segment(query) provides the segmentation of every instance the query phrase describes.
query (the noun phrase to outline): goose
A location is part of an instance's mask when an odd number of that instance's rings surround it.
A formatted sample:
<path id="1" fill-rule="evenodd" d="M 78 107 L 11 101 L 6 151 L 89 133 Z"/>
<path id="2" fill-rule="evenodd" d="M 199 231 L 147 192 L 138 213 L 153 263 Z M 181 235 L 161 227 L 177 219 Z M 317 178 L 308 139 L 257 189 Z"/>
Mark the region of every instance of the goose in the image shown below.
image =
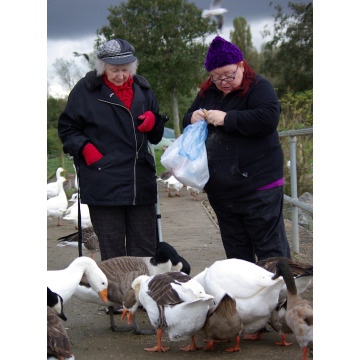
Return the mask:
<path id="1" fill-rule="evenodd" d="M 161 341 L 163 330 L 166 330 L 171 341 L 179 341 L 187 337 L 191 337 L 192 341 L 190 346 L 180 349 L 186 351 L 194 351 L 198 348 L 195 343 L 194 334 L 202 328 L 205 322 L 209 306 L 214 298 L 212 295 L 206 294 L 202 286 L 188 275 L 181 272 L 169 272 L 152 276 L 144 275 L 139 276 L 133 281 L 132 285 L 137 303 L 141 303 L 146 310 L 150 321 L 152 325 L 157 331 L 157 345 L 152 348 L 145 348 L 144 350 L 152 352 L 165 352 L 170 349 L 163 347 Z"/>
<path id="2" fill-rule="evenodd" d="M 217 24 L 218 29 L 221 30 L 224 22 L 224 14 L 228 12 L 228 10 L 224 8 L 221 7 L 222 3 L 222 0 L 212 0 L 211 4 L 210 5 L 210 9 L 207 9 L 203 10 L 202 15 L 203 18 L 207 18 L 211 16 L 214 16 Z"/>
<path id="3" fill-rule="evenodd" d="M 63 308 L 63 301 L 62 297 L 47 287 L 47 306 L 53 309 L 57 316 L 63 320 L 66 321 L 67 319 L 64 313 Z"/>
<path id="4" fill-rule="evenodd" d="M 157 180 L 158 183 L 164 187 L 166 192 L 169 192 L 168 185 L 166 180 L 170 178 L 171 174 L 171 171 L 169 170 L 162 172 Z"/>
<path id="5" fill-rule="evenodd" d="M 62 360 L 74 360 L 73 352 L 71 343 L 64 327 L 55 312 L 49 307 L 47 307 L 47 359 Z"/>
<path id="6" fill-rule="evenodd" d="M 66 220 L 71 221 L 74 223 L 76 230 L 78 227 L 78 204 L 77 193 L 75 197 L 73 193 L 73 196 L 71 200 L 71 201 L 75 202 L 71 206 L 67 208 L 63 215 L 63 219 Z M 84 204 L 80 203 L 81 221 L 81 225 L 82 229 L 84 229 L 92 226 L 89 209 L 87 204 Z"/>
<path id="7" fill-rule="evenodd" d="M 289 265 L 293 273 L 298 293 L 300 294 L 304 292 L 312 282 L 313 276 L 313 265 L 307 264 L 300 262 L 284 257 L 270 257 L 256 262 L 257 265 L 275 274 L 277 262 L 280 261 L 286 261 Z M 284 284 L 279 296 L 279 301 L 286 299 L 287 291 L 286 284 Z M 279 309 L 282 307 L 280 305 Z"/>
<path id="8" fill-rule="evenodd" d="M 214 341 L 218 341 L 230 339 L 236 337 L 235 347 L 226 349 L 227 352 L 240 351 L 239 345 L 240 337 L 243 325 L 243 321 L 236 308 L 236 301 L 226 293 L 218 304 L 213 306 L 209 309 L 205 323 L 203 328 L 206 339 L 210 342 L 203 350 L 213 350 L 213 345 Z"/>
<path id="9" fill-rule="evenodd" d="M 60 270 L 47 270 L 47 286 L 54 292 L 60 295 L 65 303 L 73 296 L 84 274 L 94 290 L 94 292 L 105 304 L 107 300 L 107 294 L 108 280 L 104 273 L 98 266 L 94 260 L 88 257 L 81 256 L 72 261 L 67 268 Z"/>
<path id="10" fill-rule="evenodd" d="M 286 324 L 292 331 L 299 345 L 303 352 L 303 360 L 306 360 L 307 356 L 307 348 L 313 341 L 313 306 L 311 302 L 300 297 L 297 291 L 294 278 L 289 264 L 285 261 L 278 261 L 276 268 L 276 272 L 272 279 L 276 279 L 282 276 L 286 284 L 288 293 L 287 298 L 287 305 L 285 317 Z"/>
<path id="11" fill-rule="evenodd" d="M 172 175 L 166 180 L 165 181 L 169 190 L 169 192 L 168 197 L 172 197 L 171 193 L 171 189 L 175 191 L 175 196 L 181 197 L 181 196 L 180 192 L 183 187 L 183 184 L 181 183 Z"/>
<path id="12" fill-rule="evenodd" d="M 56 225 L 60 226 L 61 225 L 60 220 L 66 210 L 68 206 L 68 202 L 66 194 L 64 190 L 63 184 L 67 181 L 64 177 L 60 177 L 57 183 L 58 183 L 59 193 L 57 196 L 50 198 L 47 201 L 47 216 L 49 219 L 53 218 L 57 218 L 58 220 L 58 224 Z"/>
<path id="13" fill-rule="evenodd" d="M 278 303 L 279 294 L 284 282 L 281 278 L 275 280 L 271 278 L 274 274 L 253 263 L 239 259 L 228 259 L 217 261 L 194 277 L 204 288 L 207 293 L 215 296 L 215 303 L 218 304 L 226 292 L 230 296 L 235 299 L 237 310 L 243 321 L 243 332 L 246 334 L 243 339 L 257 339 L 260 337 L 259 330 L 265 327 L 269 320 L 272 312 Z"/>
<path id="14" fill-rule="evenodd" d="M 90 257 L 94 260 L 95 252 L 99 251 L 99 241 L 97 236 L 94 231 L 93 226 L 82 229 L 82 248 L 90 251 Z M 61 247 L 66 246 L 70 246 L 78 248 L 79 231 L 65 236 L 58 238 L 58 242 L 57 246 Z"/>
<path id="15" fill-rule="evenodd" d="M 279 333 L 280 333 L 282 339 L 281 342 L 275 342 L 275 345 L 283 346 L 287 346 L 292 345 L 292 343 L 286 342 L 285 337 L 286 339 L 286 334 L 290 334 L 293 332 L 292 331 L 286 323 L 285 319 L 287 304 L 287 299 L 282 299 L 278 304 L 274 310 L 272 311 L 269 323 L 273 329 Z"/>
<path id="16" fill-rule="evenodd" d="M 59 189 L 58 182 L 61 176 L 61 175 L 62 172 L 66 172 L 66 170 L 61 167 L 58 167 L 56 171 L 56 181 L 48 183 L 47 184 L 47 199 L 57 196 L 59 193 Z"/>
<path id="17" fill-rule="evenodd" d="M 194 187 L 192 187 L 188 185 L 187 187 L 187 191 L 193 196 L 196 198 L 195 199 L 193 199 L 199 201 L 200 199 L 199 200 L 198 196 L 201 191 L 201 190 L 198 189 Z"/>
<path id="18" fill-rule="evenodd" d="M 169 244 L 165 242 L 160 242 L 157 247 L 156 253 L 154 257 L 137 257 L 125 256 L 108 259 L 98 263 L 99 268 L 105 273 L 108 280 L 108 295 L 107 304 L 109 307 L 110 323 L 113 331 L 129 331 L 134 330 L 134 334 L 148 334 L 148 331 L 139 329 L 134 317 L 133 327 L 123 326 L 116 326 L 114 319 L 114 311 L 113 307 L 119 305 L 123 306 L 125 296 L 131 288 L 131 284 L 135 278 L 141 275 L 148 275 L 150 276 L 170 271 L 182 271 L 190 273 L 191 268 L 187 261 L 179 255 L 175 249 Z M 74 293 L 75 297 L 85 302 L 99 304 L 99 298 L 87 279 L 83 277 L 82 281 L 77 287 Z"/>

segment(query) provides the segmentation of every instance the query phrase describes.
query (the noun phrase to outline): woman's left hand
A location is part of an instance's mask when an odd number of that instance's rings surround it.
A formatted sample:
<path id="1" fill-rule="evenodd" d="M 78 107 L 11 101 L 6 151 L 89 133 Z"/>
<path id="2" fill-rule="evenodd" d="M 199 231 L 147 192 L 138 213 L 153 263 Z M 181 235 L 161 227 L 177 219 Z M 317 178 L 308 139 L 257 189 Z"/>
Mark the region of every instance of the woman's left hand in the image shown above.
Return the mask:
<path id="1" fill-rule="evenodd" d="M 211 124 L 215 126 L 224 126 L 224 119 L 226 115 L 226 112 L 221 111 L 217 110 L 208 110 L 207 113 L 206 117 L 209 124 Z"/>

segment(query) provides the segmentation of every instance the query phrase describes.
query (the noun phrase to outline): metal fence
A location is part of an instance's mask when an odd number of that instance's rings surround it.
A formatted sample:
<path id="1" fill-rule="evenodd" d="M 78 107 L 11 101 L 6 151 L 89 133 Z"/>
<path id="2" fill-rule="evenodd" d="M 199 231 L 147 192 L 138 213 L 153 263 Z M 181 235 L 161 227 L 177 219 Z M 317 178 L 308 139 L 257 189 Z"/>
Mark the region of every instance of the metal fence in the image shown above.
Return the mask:
<path id="1" fill-rule="evenodd" d="M 290 152 L 290 165 L 291 187 L 291 197 L 284 195 L 284 201 L 291 204 L 292 210 L 292 233 L 293 249 L 295 253 L 299 253 L 299 216 L 298 207 L 313 214 L 313 207 L 298 200 L 297 180 L 296 159 L 296 150 L 297 136 L 309 135 L 313 135 L 313 128 L 308 128 L 304 129 L 294 130 L 279 132 L 279 137 L 288 137 L 289 146 Z"/>

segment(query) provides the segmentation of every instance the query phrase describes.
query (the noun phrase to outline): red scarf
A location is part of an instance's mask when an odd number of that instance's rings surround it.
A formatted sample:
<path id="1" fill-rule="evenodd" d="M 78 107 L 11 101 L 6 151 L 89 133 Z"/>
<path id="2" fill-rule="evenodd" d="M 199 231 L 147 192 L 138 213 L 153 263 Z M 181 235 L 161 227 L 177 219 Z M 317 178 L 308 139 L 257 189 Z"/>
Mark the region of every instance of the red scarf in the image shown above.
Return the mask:
<path id="1" fill-rule="evenodd" d="M 133 79 L 130 75 L 128 79 L 123 85 L 118 86 L 108 80 L 108 79 L 105 73 L 103 77 L 105 83 L 117 96 L 124 104 L 128 110 L 130 110 L 133 99 L 133 91 L 132 87 L 133 83 Z"/>

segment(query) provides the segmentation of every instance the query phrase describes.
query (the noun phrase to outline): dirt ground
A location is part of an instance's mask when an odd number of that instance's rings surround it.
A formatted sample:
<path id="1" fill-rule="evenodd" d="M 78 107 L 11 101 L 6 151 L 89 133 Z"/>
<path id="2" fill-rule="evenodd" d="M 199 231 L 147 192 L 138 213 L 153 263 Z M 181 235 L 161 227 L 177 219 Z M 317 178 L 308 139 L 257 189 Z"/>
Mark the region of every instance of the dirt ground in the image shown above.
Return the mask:
<path id="1" fill-rule="evenodd" d="M 280 341 L 280 335 L 275 332 L 266 332 L 261 339 L 256 341 L 240 341 L 240 351 L 235 353 L 226 353 L 225 349 L 233 345 L 221 343 L 215 345 L 214 351 L 209 352 L 199 351 L 190 353 L 182 352 L 179 348 L 188 345 L 188 341 L 170 342 L 166 335 L 163 335 L 163 346 L 170 346 L 170 351 L 160 354 L 144 352 L 144 347 L 151 347 L 156 345 L 156 335 L 135 335 L 131 332 L 125 333 L 113 332 L 110 327 L 109 315 L 105 313 L 105 306 L 85 303 L 73 298 L 65 305 L 65 313 L 68 319 L 64 324 L 72 343 L 76 360 L 141 359 L 154 359 L 160 357 L 164 359 L 211 359 L 236 358 L 244 360 L 276 359 L 297 360 L 302 358 L 302 353 L 293 335 L 287 335 L 287 340 L 294 345 L 283 347 L 274 345 L 275 341 Z M 200 201 L 196 201 L 184 188 L 181 192 L 181 197 L 168 198 L 164 189 L 159 187 L 159 199 L 161 214 L 161 226 L 163 240 L 173 245 L 182 256 L 187 259 L 191 266 L 191 275 L 194 276 L 218 259 L 226 259 L 216 221 L 208 205 L 205 192 L 199 195 Z M 56 247 L 58 237 L 75 232 L 74 223 L 62 220 L 63 226 L 57 226 L 57 220 L 48 220 L 47 261 L 48 270 L 65 268 L 78 255 L 76 247 Z M 300 230 L 300 255 L 293 254 L 293 258 L 309 263 L 313 261 L 312 233 L 305 230 Z M 137 312 L 138 323 L 142 329 L 152 329 L 145 311 L 141 310 Z M 289 242 L 291 247 L 291 222 L 286 221 L 286 228 Z M 196 335 L 197 345 L 204 345 L 202 332 Z M 302 295 L 312 301 L 312 286 Z M 95 260 L 100 262 L 100 253 L 95 253 Z M 119 325 L 121 315 L 116 315 L 115 320 Z M 85 250 L 83 256 L 90 256 Z"/>

